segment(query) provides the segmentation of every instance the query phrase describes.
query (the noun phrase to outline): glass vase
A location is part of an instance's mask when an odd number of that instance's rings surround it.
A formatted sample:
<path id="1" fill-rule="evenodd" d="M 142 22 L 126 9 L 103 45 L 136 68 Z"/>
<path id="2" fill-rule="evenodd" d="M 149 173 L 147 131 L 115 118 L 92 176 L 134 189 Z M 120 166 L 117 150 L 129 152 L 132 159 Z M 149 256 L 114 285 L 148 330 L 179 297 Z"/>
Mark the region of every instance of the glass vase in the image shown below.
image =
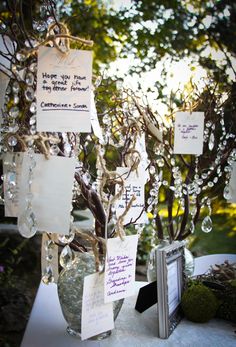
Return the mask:
<path id="1" fill-rule="evenodd" d="M 84 253 L 78 253 L 75 259 L 72 263 L 70 267 L 63 269 L 60 274 L 58 280 L 58 294 L 61 307 L 63 315 L 65 319 L 68 324 L 67 331 L 71 336 L 81 337 L 81 325 L 82 303 L 83 287 L 84 277 L 95 272 L 96 272 L 95 265 L 95 260 L 93 254 L 88 252 Z M 113 306 L 114 320 L 116 319 L 122 306 L 124 299 L 113 302 Z M 107 337 L 111 334 L 111 331 L 107 331 L 102 333 L 91 338 L 92 339 L 99 340 L 103 339 Z"/>

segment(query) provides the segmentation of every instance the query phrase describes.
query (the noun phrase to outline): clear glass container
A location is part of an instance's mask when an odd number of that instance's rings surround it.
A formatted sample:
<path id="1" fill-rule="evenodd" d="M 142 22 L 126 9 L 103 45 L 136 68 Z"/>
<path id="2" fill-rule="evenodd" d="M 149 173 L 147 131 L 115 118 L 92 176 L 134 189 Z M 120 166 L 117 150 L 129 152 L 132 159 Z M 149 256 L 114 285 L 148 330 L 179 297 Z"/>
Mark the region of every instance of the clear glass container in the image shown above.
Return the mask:
<path id="1" fill-rule="evenodd" d="M 83 287 L 84 277 L 95 272 L 96 272 L 95 265 L 95 260 L 93 254 L 88 252 L 83 253 L 77 253 L 76 257 L 69 268 L 63 269 L 60 274 L 58 280 L 58 294 L 61 307 L 63 315 L 65 319 L 68 324 L 67 331 L 72 336 L 80 337 L 81 333 L 81 325 L 82 303 Z M 122 306 L 124 299 L 113 302 L 114 321 L 116 319 Z M 92 339 L 100 340 L 105 338 L 111 334 L 111 331 L 107 331 L 91 338 Z"/>

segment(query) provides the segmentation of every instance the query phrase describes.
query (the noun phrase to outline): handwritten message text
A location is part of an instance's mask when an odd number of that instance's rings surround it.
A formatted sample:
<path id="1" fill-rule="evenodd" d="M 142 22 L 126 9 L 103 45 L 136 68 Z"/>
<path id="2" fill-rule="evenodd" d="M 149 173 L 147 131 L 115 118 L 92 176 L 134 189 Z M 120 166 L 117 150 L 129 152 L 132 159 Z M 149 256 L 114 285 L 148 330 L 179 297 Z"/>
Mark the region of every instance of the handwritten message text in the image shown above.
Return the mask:
<path id="1" fill-rule="evenodd" d="M 107 246 L 107 253 L 105 269 L 105 302 L 109 302 L 123 298 L 134 294 L 135 268 L 136 259 L 137 243 L 138 239 L 137 235 L 126 236 L 124 240 L 119 239 L 121 238 L 108 239 Z"/>
<path id="2" fill-rule="evenodd" d="M 48 47 L 40 47 L 38 57 L 37 86 L 37 131 L 80 132 L 91 132 L 90 114 L 91 104 L 92 54 L 90 51 L 71 50 L 67 55 L 60 54 L 57 49 Z"/>
<path id="3" fill-rule="evenodd" d="M 179 154 L 194 154 L 198 155 L 202 154 L 203 146 L 204 117 L 204 112 L 195 112 L 191 113 L 185 112 L 176 112 L 175 123 L 174 146 L 174 153 Z"/>

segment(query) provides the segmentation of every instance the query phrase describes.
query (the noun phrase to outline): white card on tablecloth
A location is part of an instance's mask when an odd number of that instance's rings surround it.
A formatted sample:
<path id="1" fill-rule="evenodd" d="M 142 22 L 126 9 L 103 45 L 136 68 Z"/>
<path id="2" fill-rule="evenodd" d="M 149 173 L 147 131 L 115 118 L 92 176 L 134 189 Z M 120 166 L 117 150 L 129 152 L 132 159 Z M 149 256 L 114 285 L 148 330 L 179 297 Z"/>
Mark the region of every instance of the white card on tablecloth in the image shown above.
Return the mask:
<path id="1" fill-rule="evenodd" d="M 96 136 L 100 141 L 101 144 L 104 144 L 104 141 L 102 132 L 98 119 L 96 107 L 94 98 L 94 94 L 95 93 L 91 92 L 91 123 L 93 130 L 93 131 Z"/>
<path id="2" fill-rule="evenodd" d="M 16 47 L 16 43 L 10 39 L 10 37 L 6 35 L 0 35 L 0 52 L 2 53 L 0 56 L 0 70 L 10 73 L 9 69 L 10 71 L 12 57 L 14 54 Z"/>
<path id="3" fill-rule="evenodd" d="M 177 112 L 175 117 L 174 150 L 174 154 L 191 154 L 198 155 L 202 154 L 203 148 L 204 119 L 204 112 Z"/>
<path id="4" fill-rule="evenodd" d="M 4 192 L 4 200 L 5 216 L 8 217 L 18 217 L 19 205 L 19 183 L 21 175 L 21 169 L 23 158 L 23 153 L 12 153 L 8 152 L 3 155 L 3 168 L 4 180 L 3 184 Z M 9 199 L 7 192 L 8 186 L 8 182 L 9 178 L 13 179 L 13 181 L 15 177 L 14 199 Z M 12 167 L 13 163 L 14 161 L 15 163 L 14 167 Z M 14 155 L 14 159 L 13 161 L 13 157 Z"/>
<path id="5" fill-rule="evenodd" d="M 67 54 L 63 54 L 55 48 L 45 47 L 40 47 L 38 54 L 37 89 L 37 131 L 76 132 L 91 132 L 90 109 L 91 111 L 91 91 L 92 69 L 92 51 L 72 50 Z"/>
<path id="6" fill-rule="evenodd" d="M 136 224 L 139 223 L 146 223 L 146 215 L 144 211 L 145 202 L 144 195 L 144 187 L 145 181 L 144 183 L 145 176 L 143 175 L 138 176 L 136 171 L 130 172 L 130 168 L 124 167 L 117 167 L 116 171 L 118 175 L 122 177 L 124 181 L 124 190 L 122 196 L 117 200 L 115 204 L 116 212 L 116 216 L 119 217 L 125 212 L 126 208 L 130 201 L 134 194 L 136 199 L 135 199 L 123 220 L 123 225 L 131 222 Z M 120 189 L 120 185 L 116 185 L 116 195 Z"/>
<path id="7" fill-rule="evenodd" d="M 138 235 L 128 235 L 123 240 L 120 238 L 111 238 L 107 240 L 107 250 L 105 266 L 105 290 L 104 294 L 105 302 L 110 302 L 131 296 L 135 294 L 135 277 L 136 257 L 137 251 Z"/>
<path id="8" fill-rule="evenodd" d="M 69 233 L 70 225 L 70 214 L 71 206 L 74 175 L 76 163 L 76 159 L 74 158 L 51 156 L 49 160 L 45 159 L 44 155 L 38 154 L 34 154 L 34 158 L 36 162 L 36 166 L 33 170 L 33 177 L 31 189 L 33 194 L 32 207 L 34 213 L 37 221 L 37 229 L 40 231 L 45 231 L 50 233 L 67 234 Z M 25 153 L 24 153 L 21 178 L 20 183 L 19 196 L 21 196 L 19 203 L 19 217 L 25 210 L 26 206 L 26 202 L 25 198 L 28 191 L 29 161 L 29 156 Z"/>
<path id="9" fill-rule="evenodd" d="M 233 166 L 231 176 L 229 183 L 229 187 L 230 193 L 231 198 L 228 201 L 232 203 L 236 203 L 236 163 L 233 163 Z"/>
<path id="10" fill-rule="evenodd" d="M 84 340 L 114 328 L 113 307 L 112 303 L 104 303 L 104 274 L 95 273 L 85 277 L 84 282 L 82 304 L 81 332 L 81 339 Z"/>

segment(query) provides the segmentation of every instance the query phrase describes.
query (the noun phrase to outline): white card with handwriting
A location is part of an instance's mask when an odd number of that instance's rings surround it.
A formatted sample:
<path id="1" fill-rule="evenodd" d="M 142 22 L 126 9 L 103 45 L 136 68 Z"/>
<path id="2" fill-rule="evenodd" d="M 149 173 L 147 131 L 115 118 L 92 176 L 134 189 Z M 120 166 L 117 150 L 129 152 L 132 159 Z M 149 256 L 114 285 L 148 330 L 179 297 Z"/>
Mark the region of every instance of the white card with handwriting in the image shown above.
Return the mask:
<path id="1" fill-rule="evenodd" d="M 112 303 L 104 303 L 104 274 L 95 273 L 85 277 L 84 282 L 82 304 L 81 332 L 81 339 L 84 340 L 114 328 L 113 307 Z"/>
<path id="2" fill-rule="evenodd" d="M 144 184 L 145 184 L 144 180 L 145 176 L 140 174 L 140 169 L 138 172 L 139 176 L 136 171 L 130 171 L 130 168 L 124 167 L 117 167 L 116 171 L 118 175 L 124 180 L 124 190 L 122 196 L 115 202 L 116 214 L 117 218 L 125 212 L 130 201 L 134 194 L 135 199 L 124 217 L 123 222 L 124 225 L 131 222 L 135 224 L 142 223 L 146 223 L 146 215 L 144 209 L 145 204 L 144 193 Z M 121 187 L 116 184 L 116 195 Z"/>
<path id="3" fill-rule="evenodd" d="M 70 215 L 74 177 L 76 163 L 76 159 L 74 158 L 51 156 L 49 160 L 45 159 L 44 155 L 38 154 L 34 154 L 34 158 L 36 165 L 33 171 L 33 176 L 31 190 L 33 195 L 32 202 L 32 208 L 36 218 L 38 231 L 45 231 L 50 233 L 69 234 L 70 224 Z M 28 193 L 29 161 L 29 156 L 24 152 L 19 192 L 20 199 L 19 200 L 19 216 L 25 211 L 26 205 L 26 194 Z"/>
<path id="4" fill-rule="evenodd" d="M 71 49 L 68 54 L 62 54 L 56 48 L 44 47 L 40 47 L 38 54 L 37 89 L 37 131 L 65 132 L 91 132 L 90 112 L 91 106 L 92 55 L 91 51 L 76 50 Z"/>
<path id="5" fill-rule="evenodd" d="M 204 119 L 204 112 L 177 112 L 175 116 L 174 143 L 174 154 L 191 154 L 198 155 L 202 154 L 203 148 Z"/>
<path id="6" fill-rule="evenodd" d="M 137 251 L 138 235 L 128 235 L 123 240 L 120 238 L 111 238 L 107 240 L 107 250 L 105 266 L 105 290 L 104 294 L 105 302 L 110 302 L 131 296 L 135 294 L 135 277 L 136 257 Z"/>
<path id="7" fill-rule="evenodd" d="M 19 207 L 19 183 L 21 175 L 21 169 L 23 158 L 23 153 L 16 152 L 12 153 L 8 152 L 3 155 L 3 168 L 4 180 L 3 184 L 4 192 L 4 199 L 5 217 L 18 217 Z"/>

